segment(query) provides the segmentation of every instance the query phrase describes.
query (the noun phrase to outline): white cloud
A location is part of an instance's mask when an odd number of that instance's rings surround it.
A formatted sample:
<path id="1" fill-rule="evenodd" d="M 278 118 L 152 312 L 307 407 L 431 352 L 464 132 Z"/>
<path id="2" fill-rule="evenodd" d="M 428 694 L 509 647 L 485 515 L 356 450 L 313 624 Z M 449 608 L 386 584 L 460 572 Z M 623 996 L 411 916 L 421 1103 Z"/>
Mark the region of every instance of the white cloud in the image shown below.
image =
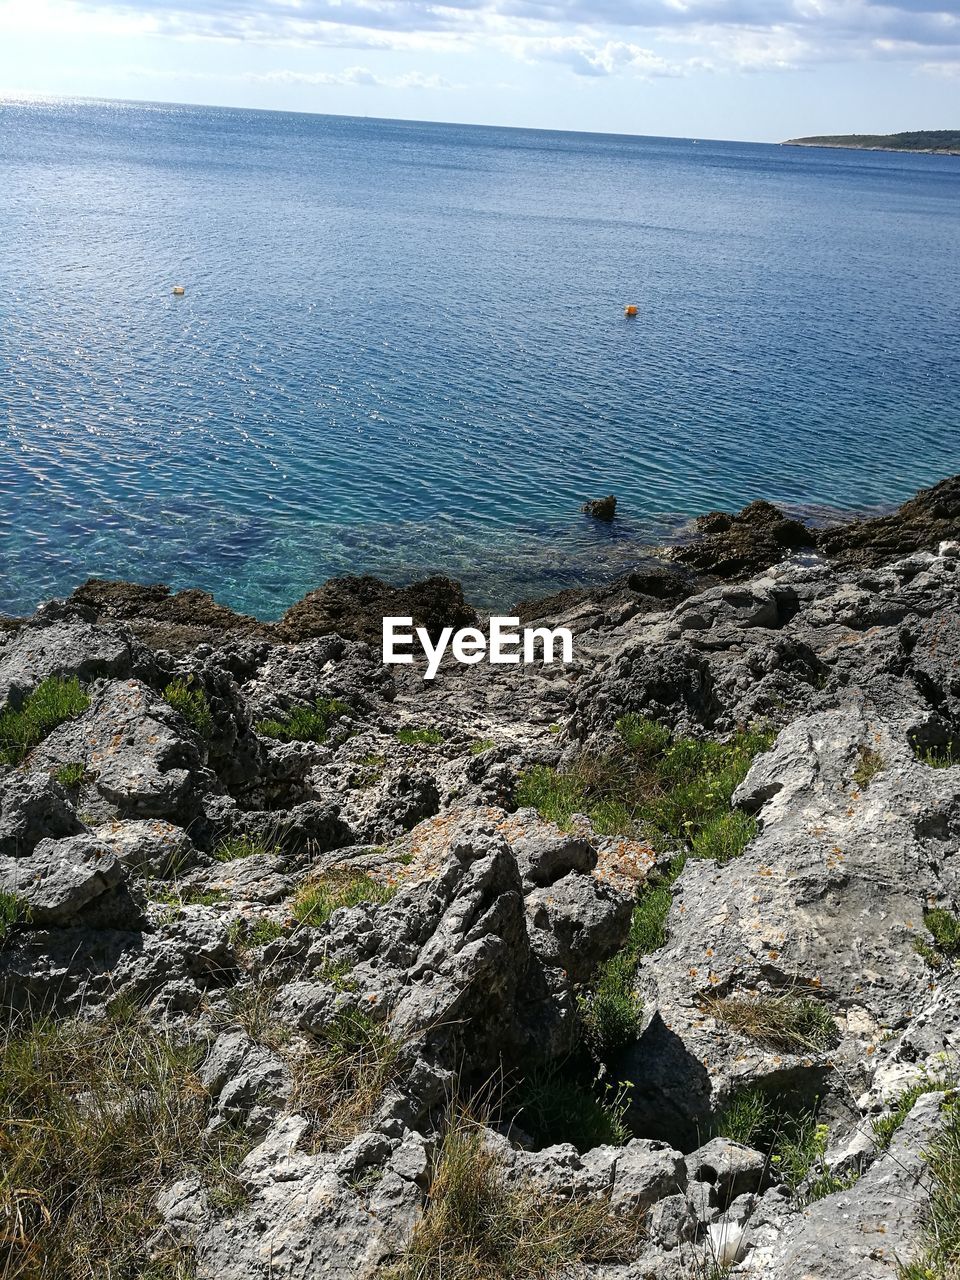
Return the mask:
<path id="1" fill-rule="evenodd" d="M 575 75 L 651 77 L 681 75 L 697 69 L 744 70 L 785 69 L 838 61 L 899 60 L 932 75 L 952 75 L 960 62 L 960 17 L 957 0 L 442 0 L 228 0 L 7 0 L 0 4 L 0 29 L 115 34 L 153 34 L 182 39 L 218 40 L 260 45 L 438 54 L 495 50 L 529 62 L 562 65 Z M 438 82 L 409 71 L 409 88 Z M 363 67 L 348 67 L 340 76 L 363 73 Z"/>

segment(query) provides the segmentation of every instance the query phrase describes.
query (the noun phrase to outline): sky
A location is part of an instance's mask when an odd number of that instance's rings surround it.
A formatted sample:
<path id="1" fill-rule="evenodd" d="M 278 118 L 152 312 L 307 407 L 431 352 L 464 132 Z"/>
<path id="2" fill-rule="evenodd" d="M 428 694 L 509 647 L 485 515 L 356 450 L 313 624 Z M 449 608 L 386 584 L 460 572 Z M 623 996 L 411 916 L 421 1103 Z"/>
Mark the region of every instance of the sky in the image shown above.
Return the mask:
<path id="1" fill-rule="evenodd" d="M 423 0 L 0 0 L 0 96 L 86 96 L 653 135 L 775 141 L 798 135 L 960 127 L 960 0 L 449 0 L 444 4 Z"/>

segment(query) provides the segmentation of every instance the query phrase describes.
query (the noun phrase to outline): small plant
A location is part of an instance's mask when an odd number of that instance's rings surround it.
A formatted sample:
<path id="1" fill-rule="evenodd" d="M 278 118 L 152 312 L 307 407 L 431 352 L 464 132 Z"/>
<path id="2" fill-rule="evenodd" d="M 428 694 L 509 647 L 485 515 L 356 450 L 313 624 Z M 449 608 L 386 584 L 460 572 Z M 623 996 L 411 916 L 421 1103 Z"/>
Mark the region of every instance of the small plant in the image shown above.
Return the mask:
<path id="1" fill-rule="evenodd" d="M 898 1280 L 956 1280 L 960 1255 L 960 1109 L 956 1100 L 951 1100 L 944 1108 L 944 1127 L 925 1154 L 926 1165 L 932 1183 L 923 1229 L 923 1254 L 912 1263 L 899 1265 L 897 1273 Z"/>
<path id="2" fill-rule="evenodd" d="M 705 822 L 691 841 L 691 856 L 700 859 L 708 859 L 722 865 L 740 856 L 747 844 L 757 834 L 758 824 L 755 818 L 740 810 L 727 809 Z"/>
<path id="3" fill-rule="evenodd" d="M 482 1131 L 469 1117 L 461 1113 L 451 1119 L 435 1162 L 426 1206 L 402 1259 L 384 1273 L 385 1280 L 553 1280 L 560 1275 L 579 1274 L 585 1264 L 628 1262 L 637 1256 L 643 1235 L 641 1223 L 627 1215 L 613 1215 L 604 1199 L 573 1197 L 561 1202 L 544 1196 L 524 1185 L 508 1184 L 497 1156 L 484 1146 Z"/>
<path id="4" fill-rule="evenodd" d="M 444 736 L 439 730 L 427 728 L 420 729 L 402 728 L 397 731 L 395 736 L 398 743 L 409 746 L 422 745 L 441 745 L 444 741 Z"/>
<path id="5" fill-rule="evenodd" d="M 806 996 L 781 995 L 758 997 L 754 999 L 733 998 L 711 999 L 704 1002 L 705 1010 L 719 1021 L 771 1048 L 795 1053 L 820 1052 L 835 1046 L 839 1041 L 839 1031 L 826 1006 L 818 1001 Z"/>
<path id="6" fill-rule="evenodd" d="M 15 894 L 0 890 L 0 948 L 18 925 L 29 922 L 30 914 L 29 906 Z"/>
<path id="7" fill-rule="evenodd" d="M 363 789 L 374 785 L 382 776 L 386 761 L 384 756 L 376 753 L 369 753 L 361 759 L 360 763 L 350 780 L 350 786 Z"/>
<path id="8" fill-rule="evenodd" d="M 914 753 L 921 762 L 931 768 L 940 769 L 951 768 L 960 763 L 960 749 L 952 742 L 936 745 L 921 748 L 914 742 Z"/>
<path id="9" fill-rule="evenodd" d="M 924 912 L 924 924 L 934 941 L 941 954 L 951 957 L 960 956 L 960 917 L 955 913 L 946 909 L 938 908 Z"/>
<path id="10" fill-rule="evenodd" d="M 601 966 L 596 981 L 588 993 L 580 998 L 579 1003 L 583 1036 L 589 1050 L 599 1062 L 606 1063 L 619 1048 L 638 1040 L 642 1027 L 642 1002 L 634 987 L 638 957 L 627 947 Z"/>
<path id="11" fill-rule="evenodd" d="M 491 738 L 483 738 L 475 741 L 471 744 L 470 751 L 471 755 L 479 755 L 491 749 L 495 748 L 496 744 L 495 740 Z"/>
<path id="12" fill-rule="evenodd" d="M 218 905 L 228 900 L 229 896 L 226 890 L 214 889 L 208 889 L 198 886 L 184 886 L 174 885 L 163 890 L 154 897 L 156 901 L 175 908 L 196 905 L 209 906 Z"/>
<path id="13" fill-rule="evenodd" d="M 538 1146 L 543 1147 L 569 1141 L 582 1152 L 601 1145 L 624 1146 L 633 1136 L 625 1120 L 628 1104 L 628 1086 L 582 1082 L 574 1071 L 564 1067 L 535 1070 L 527 1075 L 508 1100 L 516 1122 L 533 1137 Z"/>
<path id="14" fill-rule="evenodd" d="M 711 1129 L 712 1136 L 723 1137 L 756 1148 L 770 1131 L 775 1128 L 775 1111 L 768 1096 L 759 1088 L 746 1088 L 734 1094 L 723 1109 L 715 1115 Z"/>
<path id="15" fill-rule="evenodd" d="M 387 903 L 400 886 L 381 883 L 366 873 L 358 873 L 345 869 L 332 871 L 313 877 L 304 884 L 295 897 L 292 906 L 293 915 L 302 924 L 319 927 L 327 923 L 334 911 L 342 907 L 352 907 L 362 902 Z"/>
<path id="16" fill-rule="evenodd" d="M 853 1173 L 844 1177 L 834 1174 L 825 1161 L 828 1133 L 828 1126 L 818 1123 L 814 1112 L 810 1112 L 798 1118 L 791 1132 L 784 1133 L 771 1156 L 771 1166 L 793 1194 L 803 1204 L 811 1203 L 837 1191 L 853 1185 L 859 1174 Z"/>
<path id="17" fill-rule="evenodd" d="M 90 706 L 90 700 L 77 678 L 67 680 L 51 676 L 36 687 L 17 711 L 9 707 L 0 714 L 0 764 L 19 765 L 33 749 L 59 725 L 80 715 Z"/>
<path id="18" fill-rule="evenodd" d="M 264 917 L 252 922 L 246 922 L 242 938 L 242 945 L 246 947 L 254 947 L 263 946 L 285 936 L 289 933 L 289 926 L 268 917 Z"/>
<path id="19" fill-rule="evenodd" d="M 339 1147 L 366 1128 L 388 1087 L 401 1078 L 402 1044 L 392 1039 L 383 1027 L 361 1011 L 343 1009 L 314 1038 L 309 1048 L 302 1050 L 293 1060 L 294 1088 L 291 1106 L 311 1118 L 315 1138 L 318 1143 Z"/>
<path id="20" fill-rule="evenodd" d="M 748 1087 L 734 1094 L 712 1122 L 711 1135 L 729 1138 L 767 1153 L 771 1170 L 779 1181 L 787 1185 L 792 1195 L 805 1204 L 852 1185 L 859 1174 L 836 1175 L 825 1162 L 828 1133 L 827 1126 L 818 1122 L 816 1107 L 799 1111 L 777 1104 L 760 1089 Z"/>
<path id="21" fill-rule="evenodd" d="M 242 834 L 225 837 L 214 849 L 213 855 L 218 861 L 227 862 L 249 857 L 267 855 L 276 855 L 280 853 L 280 845 L 264 836 Z"/>
<path id="22" fill-rule="evenodd" d="M 862 744 L 859 749 L 858 760 L 853 773 L 853 780 L 857 787 L 862 790 L 868 787 L 873 778 L 885 767 L 884 757 L 877 751 Z"/>
<path id="23" fill-rule="evenodd" d="M 54 778 L 66 788 L 71 790 L 79 788 L 84 782 L 86 774 L 85 766 L 79 762 L 71 762 L 58 767 L 54 772 Z"/>
<path id="24" fill-rule="evenodd" d="M 208 739 L 214 734 L 214 723 L 212 713 L 205 693 L 201 687 L 192 687 L 192 676 L 185 679 L 177 679 L 167 685 L 163 692 L 164 699 L 187 723 L 201 738 Z"/>
<path id="25" fill-rule="evenodd" d="M 635 715 L 624 716 L 616 723 L 623 751 L 604 754 L 584 752 L 564 771 L 538 765 L 520 775 L 516 792 L 517 806 L 531 806 L 563 828 L 568 828 L 573 814 L 581 812 L 590 817 L 599 834 L 643 835 L 658 847 L 691 848 L 697 841 L 697 856 L 729 858 L 737 855 L 756 831 L 754 821 L 745 815 L 730 816 L 730 800 L 757 752 L 770 745 L 771 735 L 763 731 L 742 731 L 727 743 L 672 738 L 670 731 L 655 722 Z"/>
<path id="26" fill-rule="evenodd" d="M 335 699 L 317 698 L 312 706 L 292 708 L 285 719 L 266 719 L 257 723 L 256 728 L 265 737 L 284 742 L 298 741 L 322 743 L 326 740 L 331 722 L 339 717 L 350 714 L 350 708 L 344 703 Z"/>
<path id="27" fill-rule="evenodd" d="M 888 1149 L 894 1136 L 906 1120 L 918 1099 L 928 1093 L 942 1091 L 950 1086 L 945 1078 L 924 1077 L 901 1093 L 893 1102 L 888 1112 L 872 1121 L 872 1129 L 878 1150 L 883 1151 Z"/>

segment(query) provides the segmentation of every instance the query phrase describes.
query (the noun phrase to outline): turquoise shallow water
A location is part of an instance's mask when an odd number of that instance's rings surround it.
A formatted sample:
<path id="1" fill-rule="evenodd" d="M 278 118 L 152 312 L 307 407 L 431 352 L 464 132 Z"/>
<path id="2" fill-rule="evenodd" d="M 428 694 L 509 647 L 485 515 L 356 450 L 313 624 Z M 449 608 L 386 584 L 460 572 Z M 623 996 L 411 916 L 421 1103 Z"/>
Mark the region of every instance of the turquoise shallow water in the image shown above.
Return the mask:
<path id="1" fill-rule="evenodd" d="M 556 133 L 139 104 L 0 103 L 0 611 L 20 612 L 94 574 L 205 587 L 233 606 L 270 617 L 334 572 L 373 571 L 398 580 L 437 569 L 461 576 L 476 599 L 491 603 L 611 573 L 689 515 L 761 496 L 793 506 L 856 509 L 901 501 L 918 487 L 960 469 L 960 159 Z M 577 513 L 582 500 L 617 492 L 624 519 L 602 529 Z M 639 305 L 637 321 L 624 320 L 623 303 Z"/>

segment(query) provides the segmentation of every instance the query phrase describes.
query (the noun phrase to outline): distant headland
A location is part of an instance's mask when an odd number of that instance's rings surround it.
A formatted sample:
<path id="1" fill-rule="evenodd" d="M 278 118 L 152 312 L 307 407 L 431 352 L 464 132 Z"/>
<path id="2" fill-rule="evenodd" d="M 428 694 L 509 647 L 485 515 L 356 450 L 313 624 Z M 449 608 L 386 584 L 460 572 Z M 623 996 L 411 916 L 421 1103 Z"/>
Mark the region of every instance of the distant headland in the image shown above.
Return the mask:
<path id="1" fill-rule="evenodd" d="M 934 130 L 926 131 L 905 132 L 887 135 L 833 135 L 806 137 L 787 140 L 781 145 L 895 151 L 960 155 L 960 130 Z"/>

